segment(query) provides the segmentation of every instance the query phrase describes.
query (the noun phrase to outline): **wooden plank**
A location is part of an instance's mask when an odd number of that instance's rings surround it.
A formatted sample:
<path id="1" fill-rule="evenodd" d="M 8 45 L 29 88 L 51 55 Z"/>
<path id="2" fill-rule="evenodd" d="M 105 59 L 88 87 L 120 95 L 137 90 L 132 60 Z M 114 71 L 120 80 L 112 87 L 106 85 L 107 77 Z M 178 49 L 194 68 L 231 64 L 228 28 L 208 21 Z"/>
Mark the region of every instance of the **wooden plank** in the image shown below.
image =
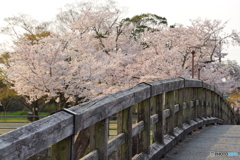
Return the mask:
<path id="1" fill-rule="evenodd" d="M 119 147 L 123 144 L 125 143 L 125 139 L 126 135 L 125 133 L 122 133 L 118 135 L 113 139 L 108 142 L 108 150 L 107 152 L 108 156 Z M 130 155 L 126 155 L 124 156 L 128 156 Z"/>
<path id="2" fill-rule="evenodd" d="M 152 85 L 152 96 L 160 95 L 160 94 L 171 91 L 179 89 L 184 88 L 184 79 L 182 78 L 174 78 L 172 79 L 167 79 L 151 82 L 148 83 Z"/>
<path id="3" fill-rule="evenodd" d="M 221 119 L 222 119 L 226 122 L 228 123 L 226 124 L 230 124 L 228 122 L 228 119 L 226 119 L 225 115 L 228 115 L 228 111 L 224 108 L 226 107 L 224 102 L 222 99 L 221 106 Z"/>
<path id="4" fill-rule="evenodd" d="M 208 89 L 206 90 L 211 90 L 212 85 L 209 84 L 205 82 L 203 82 L 203 88 Z"/>
<path id="5" fill-rule="evenodd" d="M 21 159 L 26 159 L 41 151 L 50 146 L 70 136 L 73 134 L 73 116 L 67 113 L 62 111 L 50 116 L 22 127 L 6 134 L 0 136 L 0 160 Z"/>
<path id="6" fill-rule="evenodd" d="M 190 101 L 190 107 L 194 107 L 194 101 Z"/>
<path id="7" fill-rule="evenodd" d="M 202 102 L 202 117 L 205 117 L 206 119 L 207 115 L 207 110 L 206 99 L 207 93 L 205 89 L 203 89 L 204 95 L 204 100 Z"/>
<path id="8" fill-rule="evenodd" d="M 210 116 L 215 117 L 215 113 L 216 115 L 215 110 L 215 102 L 214 98 L 215 100 L 215 95 L 214 91 L 211 91 L 211 108 L 212 112 L 211 110 L 212 114 L 212 115 Z"/>
<path id="9" fill-rule="evenodd" d="M 193 88 L 188 88 L 188 92 L 189 92 L 188 96 L 187 100 L 188 98 L 189 108 L 189 118 L 190 122 L 192 120 L 194 120 L 197 110 L 197 108 L 194 103 L 194 99 L 198 99 L 195 97 L 198 96 L 196 92 L 196 89 L 199 89 L 195 87 Z"/>
<path id="10" fill-rule="evenodd" d="M 187 103 L 185 102 L 183 102 L 183 109 L 186 109 L 187 107 Z"/>
<path id="11" fill-rule="evenodd" d="M 184 110 L 184 122 L 186 123 L 190 123 L 190 121 L 192 118 L 191 119 L 192 115 L 192 111 L 191 113 L 192 110 L 190 106 L 190 101 L 192 100 L 190 96 L 194 93 L 193 92 L 192 88 L 185 88 L 184 92 L 185 96 L 184 95 L 184 100 L 186 103 L 187 108 Z"/>
<path id="12" fill-rule="evenodd" d="M 72 141 L 72 137 L 70 137 L 72 136 L 68 137 L 61 141 L 55 144 L 50 148 L 52 148 L 51 151 L 51 159 L 54 160 L 72 160 L 74 159 L 71 154 L 72 153 L 71 151 L 73 143 Z"/>
<path id="13" fill-rule="evenodd" d="M 138 116 L 139 105 L 138 103 L 132 106 L 133 108 L 133 113 L 136 115 L 134 115 L 135 117 L 134 118 L 135 122 L 133 123 L 132 132 L 132 155 L 134 155 L 138 153 L 138 144 L 139 136 L 138 131 L 133 130 L 136 129 L 138 125 L 135 125 L 139 122 L 137 118 L 139 117 Z M 144 127 L 144 124 L 142 121 L 143 126 L 142 127 L 142 131 Z"/>
<path id="14" fill-rule="evenodd" d="M 92 149 L 91 146 L 91 142 L 94 141 L 94 136 L 92 136 L 92 129 L 96 126 L 93 126 L 89 127 L 77 133 L 74 139 L 74 159 L 78 159 L 86 155 L 89 151 L 93 151 L 95 148 L 95 146 L 94 144 Z M 89 145 L 89 139 L 90 141 L 90 148 Z M 95 142 L 93 143 L 95 144 Z"/>
<path id="15" fill-rule="evenodd" d="M 225 118 L 227 122 L 228 117 L 227 113 L 229 109 L 228 107 L 228 103 L 225 103 Z M 231 119 L 234 119 L 235 113 L 233 113 L 233 116 L 231 113 Z M 230 123 L 233 124 L 235 123 Z"/>
<path id="16" fill-rule="evenodd" d="M 173 108 L 174 120 L 174 128 L 177 127 L 178 127 L 178 123 L 179 119 L 178 115 L 180 114 L 178 114 L 179 110 L 179 89 L 174 91 L 174 101 L 175 99 Z"/>
<path id="17" fill-rule="evenodd" d="M 206 111 L 207 117 L 210 117 L 211 115 L 211 103 L 210 105 L 211 101 L 210 103 L 211 99 L 211 91 L 210 90 L 206 90 Z"/>
<path id="18" fill-rule="evenodd" d="M 222 108 L 221 118 L 224 119 L 224 114 L 227 114 L 225 113 L 225 109 L 226 107 L 225 102 L 223 98 L 221 98 L 221 110 Z M 226 112 L 230 111 L 231 110 L 227 110 Z M 227 118 L 226 121 L 228 121 Z M 230 115 L 228 116 L 230 117 Z M 230 124 L 229 122 L 228 124 Z M 231 118 L 229 118 L 229 119 L 230 119 Z"/>
<path id="19" fill-rule="evenodd" d="M 125 109 L 135 104 L 145 100 L 149 98 L 150 96 L 150 86 L 146 84 L 142 83 L 134 87 L 105 96 L 86 103 L 81 104 L 78 106 L 72 107 L 68 110 L 70 110 L 78 114 L 75 119 L 76 123 L 75 130 L 79 131 L 90 126 L 99 121 L 104 119 Z"/>
<path id="20" fill-rule="evenodd" d="M 218 94 L 215 94 L 215 107 L 216 113 L 216 117 L 219 117 L 219 104 L 220 106 L 219 101 L 220 98 Z"/>
<path id="21" fill-rule="evenodd" d="M 87 154 L 87 155 L 80 159 L 81 160 L 97 160 L 98 158 L 98 152 L 99 151 L 95 150 L 91 152 Z"/>
<path id="22" fill-rule="evenodd" d="M 196 106 L 199 106 L 199 100 L 196 100 Z"/>
<path id="23" fill-rule="evenodd" d="M 155 129 L 156 128 L 153 133 L 153 143 L 157 142 L 158 143 L 162 144 L 165 142 L 163 141 L 164 135 L 164 114 L 163 110 L 164 106 L 164 94 L 159 94 L 161 95 L 155 96 L 156 100 L 156 113 L 158 116 L 158 120 L 155 125 Z"/>
<path id="24" fill-rule="evenodd" d="M 179 104 L 175 105 L 174 106 L 174 113 L 177 113 L 179 110 Z"/>
<path id="25" fill-rule="evenodd" d="M 204 86 L 203 85 L 203 84 L 201 80 L 193 79 L 185 79 L 185 87 L 187 88 L 191 88 L 189 87 L 195 88 L 196 86 L 196 88 Z"/>
<path id="26" fill-rule="evenodd" d="M 108 132 L 109 128 L 108 119 L 109 118 L 105 119 L 96 123 L 95 128 L 95 135 L 94 133 L 95 139 L 95 148 L 98 149 L 98 156 L 99 160 L 106 160 L 108 159 L 108 155 L 107 152 L 108 154 L 107 148 L 108 150 Z"/>
<path id="27" fill-rule="evenodd" d="M 218 95 L 217 98 L 217 106 L 218 114 L 218 118 L 220 118 L 220 113 L 221 115 L 220 110 L 221 105 L 220 107 L 221 103 L 220 105 L 221 96 Z"/>
<path id="28" fill-rule="evenodd" d="M 174 135 L 174 129 L 175 123 L 174 125 L 175 117 L 174 111 L 175 99 L 175 91 L 169 91 L 171 92 L 167 92 L 165 95 L 165 105 L 167 109 L 170 109 L 170 116 L 166 117 L 166 132 L 171 135 Z"/>
<path id="29" fill-rule="evenodd" d="M 158 114 L 155 114 L 151 116 L 150 119 L 150 125 L 152 125 L 158 122 L 159 121 L 158 118 Z"/>
<path id="30" fill-rule="evenodd" d="M 164 118 L 165 118 L 169 117 L 171 113 L 170 114 L 170 109 L 165 109 L 164 112 Z"/>
<path id="31" fill-rule="evenodd" d="M 89 147 L 90 151 L 94 151 L 96 149 L 95 146 L 95 142 L 96 144 L 95 139 L 95 132 L 96 134 L 95 129 L 95 123 L 93 126 L 92 124 L 89 128 L 88 126 L 88 130 L 90 131 L 89 140 L 90 138 Z M 81 134 L 81 131 L 80 132 Z"/>
<path id="32" fill-rule="evenodd" d="M 178 114 L 178 125 L 177 123 L 178 127 L 182 128 L 183 127 L 184 119 L 184 98 L 185 94 L 184 93 L 184 89 L 179 89 L 178 92 L 178 102 L 176 103 L 180 103 L 177 105 L 179 106 L 179 110 L 177 114 Z"/>
<path id="33" fill-rule="evenodd" d="M 217 96 L 224 97 L 222 96 L 222 92 L 220 92 L 215 86 L 215 93 L 219 95 Z"/>
<path id="34" fill-rule="evenodd" d="M 137 134 L 141 132 L 144 128 L 144 123 L 145 122 L 141 121 L 139 122 L 133 126 L 132 131 L 132 137 L 136 136 Z"/>
<path id="35" fill-rule="evenodd" d="M 220 113 L 219 118 L 222 119 L 223 119 L 223 113 L 224 115 L 223 110 L 223 100 L 224 99 L 220 98 L 219 103 L 220 108 L 218 109 L 220 109 Z"/>
<path id="36" fill-rule="evenodd" d="M 123 133 L 124 133 L 124 142 L 125 142 L 117 151 L 117 159 L 121 160 L 122 159 L 131 159 L 132 155 L 132 107 L 130 107 L 118 113 L 118 119 L 117 117 L 118 125 L 118 134 Z M 117 142 L 116 144 L 118 144 Z"/>
<path id="37" fill-rule="evenodd" d="M 193 120 L 197 120 L 198 116 L 199 107 L 200 103 L 198 89 L 200 88 L 195 88 L 197 87 L 190 89 L 192 90 L 192 94 L 189 95 L 189 99 L 193 101 L 192 103 L 193 107 L 189 109 L 192 111 L 190 111 L 191 115 L 191 119 Z M 197 106 L 195 102 L 197 99 L 199 104 Z"/>
<path id="38" fill-rule="evenodd" d="M 156 125 L 154 124 L 158 122 L 157 106 L 157 97 L 159 96 L 154 96 L 152 97 L 151 98 L 151 109 L 150 107 L 151 112 L 150 115 L 151 115 L 150 119 L 151 131 L 152 138 L 150 140 L 150 144 L 154 143 L 156 142 L 155 135 L 155 134 L 158 129 Z"/>
<path id="39" fill-rule="evenodd" d="M 149 145 L 150 147 L 150 98 L 139 103 L 138 120 L 144 122 L 144 128 L 142 132 L 141 130 L 140 137 L 141 139 L 139 141 L 139 152 L 143 152 L 147 154 L 148 154 L 150 150 Z"/>
<path id="40" fill-rule="evenodd" d="M 219 113 L 218 112 L 218 106 L 219 108 L 218 103 L 218 96 L 215 92 L 214 95 L 214 105 L 215 103 L 214 107 L 215 117 L 218 117 Z"/>

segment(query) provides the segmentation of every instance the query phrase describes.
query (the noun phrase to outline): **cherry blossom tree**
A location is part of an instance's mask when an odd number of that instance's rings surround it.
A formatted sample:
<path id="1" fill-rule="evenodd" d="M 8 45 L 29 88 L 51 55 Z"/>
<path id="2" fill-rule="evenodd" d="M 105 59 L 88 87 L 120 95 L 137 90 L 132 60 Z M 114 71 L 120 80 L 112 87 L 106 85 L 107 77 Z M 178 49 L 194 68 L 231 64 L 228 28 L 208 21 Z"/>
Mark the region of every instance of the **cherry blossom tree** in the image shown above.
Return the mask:
<path id="1" fill-rule="evenodd" d="M 15 47 L 15 51 L 11 57 L 11 61 L 13 61 L 10 68 L 7 71 L 9 80 L 11 80 L 14 85 L 14 89 L 21 95 L 28 95 L 31 102 L 41 98 L 46 95 L 51 98 L 58 98 L 60 102 L 60 108 L 63 108 L 70 97 L 74 100 L 75 92 L 83 92 L 81 78 L 79 73 L 80 71 L 79 65 L 77 65 L 77 59 L 74 58 L 71 53 L 71 60 L 69 60 L 69 52 L 65 47 L 67 42 L 57 41 L 51 37 L 40 40 L 38 44 L 33 45 L 29 44 L 29 41 L 22 41 Z"/>
<path id="2" fill-rule="evenodd" d="M 102 88 L 106 88 L 112 84 L 107 76 L 113 63 L 119 61 L 119 65 L 123 65 L 124 61 L 130 61 L 133 52 L 140 49 L 137 43 L 131 40 L 129 30 L 124 26 L 122 26 L 117 23 L 118 17 L 118 11 L 114 12 L 110 11 L 107 7 L 105 10 L 99 10 L 95 9 L 94 11 L 82 10 L 77 19 L 72 23 L 67 35 L 65 34 L 57 34 L 52 32 L 50 36 L 37 39 L 34 43 L 25 37 L 21 38 L 18 43 L 15 44 L 14 52 L 11 56 L 11 61 L 13 62 L 7 71 L 9 80 L 14 84 L 14 89 L 21 95 L 27 95 L 27 96 L 31 102 L 35 101 L 43 97 L 53 98 L 60 103 L 59 108 L 68 107 L 68 103 L 72 102 L 75 104 L 91 99 L 101 93 Z"/>
<path id="3" fill-rule="evenodd" d="M 61 108 L 70 101 L 78 103 L 99 96 L 123 89 L 144 81 L 150 81 L 181 76 L 190 78 L 192 69 L 191 64 L 192 55 L 189 46 L 197 46 L 202 49 L 196 53 L 194 58 L 195 62 L 198 66 L 202 66 L 201 73 L 201 79 L 219 86 L 229 86 L 233 87 L 234 81 L 233 76 L 229 76 L 229 69 L 219 64 L 221 56 L 219 50 L 219 46 L 223 46 L 230 43 L 239 44 L 239 35 L 235 30 L 229 34 L 224 33 L 224 29 L 227 23 L 215 20 L 193 20 L 191 26 L 176 25 L 174 28 L 159 26 L 155 26 L 154 30 L 143 29 L 137 38 L 132 36 L 132 32 L 135 26 L 121 21 L 121 12 L 115 7 L 98 6 L 91 3 L 86 3 L 77 9 L 72 6 L 58 14 L 58 23 L 64 28 L 61 33 L 57 33 L 51 32 L 50 36 L 38 39 L 36 44 L 31 43 L 23 38 L 20 42 L 16 44 L 15 51 L 11 60 L 14 62 L 8 70 L 10 80 L 14 83 L 14 87 L 20 94 L 29 96 L 31 101 L 45 96 L 58 100 Z"/>
<path id="4" fill-rule="evenodd" d="M 213 20 L 214 21 L 206 20 L 204 21 L 199 19 L 193 22 L 199 25 L 193 25 L 186 27 L 179 25 L 175 26 L 175 28 L 168 28 L 151 31 L 145 31 L 138 40 L 147 45 L 141 54 L 141 56 L 138 60 L 138 65 L 141 64 L 142 68 L 135 69 L 135 73 L 137 72 L 139 76 L 138 77 L 134 76 L 136 81 L 148 81 L 166 78 L 171 78 L 180 76 L 190 78 L 192 67 L 192 58 L 191 51 L 189 47 L 194 46 L 201 48 L 201 50 L 197 51 L 194 56 L 194 60 L 196 65 L 194 72 L 197 74 L 198 65 L 202 67 L 201 78 L 199 78 L 218 86 L 220 90 L 224 91 L 233 89 L 235 86 L 234 77 L 229 75 L 229 69 L 223 66 L 220 61 L 221 55 L 218 49 L 224 44 L 239 44 L 239 33 L 233 31 L 230 33 L 224 33 L 224 29 L 227 23 L 221 23 L 221 21 Z M 130 69 L 130 70 L 134 68 L 134 64 Z"/>
<path id="5" fill-rule="evenodd" d="M 227 23 L 215 20 L 193 20 L 191 26 L 176 25 L 173 29 L 165 25 L 160 25 L 154 26 L 154 29 L 141 29 L 141 33 L 137 36 L 133 36 L 132 31 L 137 27 L 133 24 L 123 22 L 121 17 L 122 15 L 119 9 L 114 6 L 101 6 L 91 3 L 87 3 L 76 7 L 72 6 L 58 14 L 56 24 L 57 31 L 51 30 L 47 36 L 42 36 L 33 38 L 29 38 L 32 34 L 25 36 L 21 36 L 13 48 L 14 52 L 10 53 L 10 66 L 6 69 L 7 77 L 12 84 L 14 89 L 21 95 L 27 96 L 30 102 L 34 102 L 42 98 L 53 99 L 59 103 L 59 109 L 80 103 L 107 94 L 123 89 L 128 88 L 141 82 L 151 81 L 169 78 L 182 77 L 190 78 L 192 70 L 192 61 L 191 46 L 196 46 L 202 49 L 195 53 L 194 61 L 197 65 L 194 70 L 197 74 L 197 66 L 201 66 L 201 79 L 217 86 L 220 90 L 225 92 L 235 87 L 235 75 L 231 73 L 231 67 L 221 62 L 221 49 L 227 45 L 232 44 L 239 45 L 239 33 L 233 31 L 228 34 L 223 31 Z"/>

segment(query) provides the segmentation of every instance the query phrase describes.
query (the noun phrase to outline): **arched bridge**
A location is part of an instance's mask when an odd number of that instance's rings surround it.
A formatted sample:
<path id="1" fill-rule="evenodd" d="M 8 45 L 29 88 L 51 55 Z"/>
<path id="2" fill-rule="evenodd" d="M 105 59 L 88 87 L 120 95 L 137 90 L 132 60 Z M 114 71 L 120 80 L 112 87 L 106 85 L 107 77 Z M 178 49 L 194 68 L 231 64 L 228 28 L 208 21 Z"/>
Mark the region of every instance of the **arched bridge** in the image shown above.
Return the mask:
<path id="1" fill-rule="evenodd" d="M 51 146 L 51 159 L 62 160 L 76 159 L 87 160 L 100 159 L 98 160 L 117 159 L 123 160 L 132 159 L 158 159 L 161 157 L 188 134 L 197 129 L 212 124 L 237 124 L 237 118 L 229 103 L 215 87 L 199 80 L 191 79 L 175 78 L 146 83 L 141 83 L 131 88 L 111 94 L 77 106 L 62 110 L 52 115 L 6 134 L 0 136 L 0 160 L 27 159 Z"/>

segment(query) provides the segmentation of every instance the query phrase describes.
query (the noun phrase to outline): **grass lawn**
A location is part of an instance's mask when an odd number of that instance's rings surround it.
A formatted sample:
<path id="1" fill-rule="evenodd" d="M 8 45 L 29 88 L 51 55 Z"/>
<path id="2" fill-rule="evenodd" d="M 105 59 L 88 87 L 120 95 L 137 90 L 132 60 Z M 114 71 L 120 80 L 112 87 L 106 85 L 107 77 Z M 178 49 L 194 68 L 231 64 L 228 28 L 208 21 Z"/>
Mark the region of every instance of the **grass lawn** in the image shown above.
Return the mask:
<path id="1" fill-rule="evenodd" d="M 9 112 L 5 113 L 1 112 L 0 115 L 0 122 L 3 121 L 27 121 L 28 113 L 27 111 L 19 111 L 15 112 Z M 46 116 L 50 114 L 48 113 L 44 113 L 40 112 L 39 115 L 39 116 Z M 41 118 L 43 117 L 39 117 Z"/>
<path id="2" fill-rule="evenodd" d="M 21 127 L 26 124 L 31 123 L 27 118 L 28 116 L 28 112 L 26 111 L 20 111 L 16 112 L 8 112 L 6 113 L 0 112 L 0 135 L 1 135 L 8 132 L 16 129 L 17 128 Z M 49 113 L 39 113 L 39 116 L 45 116 L 49 115 Z M 45 117 L 41 117 L 39 118 L 43 118 Z"/>

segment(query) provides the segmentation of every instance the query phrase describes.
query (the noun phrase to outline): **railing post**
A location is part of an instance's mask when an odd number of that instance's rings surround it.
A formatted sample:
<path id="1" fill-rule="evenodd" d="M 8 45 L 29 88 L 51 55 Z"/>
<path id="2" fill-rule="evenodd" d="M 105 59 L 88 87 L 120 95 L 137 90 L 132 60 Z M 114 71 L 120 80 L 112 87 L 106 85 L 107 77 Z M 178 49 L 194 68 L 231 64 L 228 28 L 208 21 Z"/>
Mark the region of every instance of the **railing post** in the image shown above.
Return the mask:
<path id="1" fill-rule="evenodd" d="M 156 96 L 156 114 L 158 114 L 158 119 L 159 119 L 157 123 L 155 124 L 156 128 L 154 135 L 154 139 L 157 140 L 155 141 L 161 144 L 164 144 L 164 94 L 159 94 L 161 95 Z"/>
<path id="2" fill-rule="evenodd" d="M 228 105 L 229 104 L 225 103 L 225 112 L 226 110 L 225 115 L 225 119 L 227 120 L 228 119 L 230 115 L 228 115 L 229 111 L 228 113 L 229 108 L 228 110 Z M 231 120 L 232 118 L 234 116 L 231 116 Z"/>
<path id="3" fill-rule="evenodd" d="M 184 95 L 184 100 L 186 103 L 186 109 L 184 111 L 184 119 L 186 123 L 190 124 L 191 120 L 193 116 L 191 111 L 192 111 L 191 105 L 190 102 L 191 104 L 191 99 L 190 95 L 191 95 L 193 94 L 192 89 L 193 88 L 185 88 L 184 91 L 185 97 Z"/>
<path id="4" fill-rule="evenodd" d="M 73 119 L 72 125 L 73 125 L 72 135 L 64 139 L 53 145 L 52 144 L 51 159 L 54 160 L 74 160 L 75 157 L 74 152 L 75 148 L 74 147 L 74 138 L 76 133 L 75 132 L 75 116 L 78 114 L 74 112 L 65 108 L 61 110 L 67 113 L 72 115 Z"/>
<path id="5" fill-rule="evenodd" d="M 185 95 L 184 94 L 184 87 L 183 89 L 179 89 L 178 92 L 178 102 L 179 106 L 178 117 L 178 126 L 181 128 L 183 128 L 184 118 L 184 113 L 183 104 Z"/>
<path id="6" fill-rule="evenodd" d="M 208 90 L 206 92 L 206 112 L 207 116 L 206 114 L 207 117 L 211 117 L 212 113 L 211 104 L 210 105 L 211 101 L 211 92 L 212 91 Z"/>
<path id="7" fill-rule="evenodd" d="M 228 120 L 226 116 L 227 112 L 228 112 L 226 108 L 226 104 L 224 100 L 222 98 L 222 102 L 221 106 L 222 110 L 222 115 L 221 117 L 226 123 Z"/>
<path id="8" fill-rule="evenodd" d="M 216 111 L 216 116 L 218 119 L 219 115 L 219 102 L 218 98 L 219 100 L 217 93 L 215 98 L 217 99 L 215 99 L 216 109 L 215 107 Z"/>
<path id="9" fill-rule="evenodd" d="M 71 137 L 68 137 L 57 143 L 50 148 L 52 148 L 51 151 L 51 160 L 73 160 L 72 158 L 71 151 L 73 136 L 69 136 Z"/>
<path id="10" fill-rule="evenodd" d="M 118 113 L 117 122 L 117 132 L 118 134 L 123 133 L 125 134 L 125 143 L 118 149 L 117 154 L 117 159 L 120 160 L 127 160 L 132 158 L 132 107 L 130 107 Z"/>
<path id="11" fill-rule="evenodd" d="M 228 122 L 228 124 L 231 124 L 231 120 L 233 116 L 231 114 L 231 110 L 229 109 L 227 109 L 227 113 L 226 114 L 228 118 L 227 118 L 226 122 Z"/>
<path id="12" fill-rule="evenodd" d="M 193 120 L 195 120 L 197 117 L 198 113 L 198 109 L 196 105 L 196 99 L 198 96 L 197 88 L 190 88 L 189 100 L 190 112 L 190 117 L 191 115 L 190 121 Z"/>
<path id="13" fill-rule="evenodd" d="M 194 102 L 193 103 L 193 107 L 191 107 L 192 113 L 192 120 L 197 120 L 200 109 L 199 92 L 199 88 L 191 88 L 192 92 L 193 93 L 189 95 L 190 101 Z"/>
<path id="14" fill-rule="evenodd" d="M 144 123 L 144 129 L 140 134 L 139 147 L 139 151 L 137 152 L 143 152 L 147 154 L 149 154 L 150 150 L 150 98 L 147 99 L 139 103 L 138 117 L 138 121 L 143 121 Z"/>
<path id="15" fill-rule="evenodd" d="M 174 111 L 175 101 L 175 91 L 170 91 L 166 93 L 165 94 L 165 107 L 166 109 L 170 109 L 170 116 L 166 118 L 166 132 L 171 135 L 174 135 L 174 125 L 175 127 L 174 123 L 175 117 Z"/>
<path id="16" fill-rule="evenodd" d="M 211 116 L 214 117 L 215 117 L 215 95 L 214 91 L 211 91 L 211 109 L 212 113 Z"/>
<path id="17" fill-rule="evenodd" d="M 204 97 L 203 88 L 198 88 L 198 93 L 199 105 L 197 111 L 198 109 L 198 116 L 196 117 L 201 118 L 202 118 L 203 114 L 202 115 L 203 110 L 203 106 L 202 101 L 203 103 Z"/>
<path id="18" fill-rule="evenodd" d="M 223 100 L 219 95 L 219 118 L 222 119 L 223 119 Z"/>
<path id="19" fill-rule="evenodd" d="M 132 155 L 133 153 L 133 155 L 143 152 L 147 154 L 149 154 L 150 150 L 149 145 L 150 147 L 150 101 L 151 99 L 149 98 L 133 106 L 137 107 L 137 112 L 138 120 L 137 122 L 143 121 L 144 123 L 144 128 L 142 132 L 133 137 Z"/>
<path id="20" fill-rule="evenodd" d="M 150 116 L 150 117 L 155 114 L 157 114 L 158 116 L 158 120 L 159 118 L 158 111 L 157 112 L 158 108 L 158 106 L 157 102 L 158 104 L 157 100 L 158 102 L 157 98 L 158 100 L 158 95 L 154 96 L 151 98 Z M 156 125 L 156 123 L 151 126 L 150 127 L 150 128 L 152 132 L 152 143 L 151 142 L 151 138 L 150 140 L 150 144 L 151 144 L 155 143 L 156 141 L 156 136 L 155 138 L 156 132 L 158 129 Z"/>
<path id="21" fill-rule="evenodd" d="M 221 103 L 221 98 L 217 93 L 217 107 L 218 105 L 217 110 L 217 114 L 218 112 L 217 117 L 220 118 L 221 118 L 221 113 L 220 109 L 221 105 L 220 107 Z"/>
<path id="22" fill-rule="evenodd" d="M 220 108 L 221 102 L 220 104 L 221 100 L 221 98 L 218 94 L 217 97 L 217 109 L 218 115 L 217 113 L 218 118 L 222 118 L 220 116 Z"/>
<path id="23" fill-rule="evenodd" d="M 103 120 L 96 123 L 95 126 L 95 132 L 94 137 L 95 145 L 95 149 L 99 150 L 98 151 L 98 154 L 99 160 L 107 160 L 108 158 L 107 148 L 108 146 L 108 137 L 109 123 L 109 119 L 107 118 Z"/>
<path id="24" fill-rule="evenodd" d="M 217 94 L 213 91 L 212 93 L 213 97 L 212 95 L 213 99 L 213 105 L 212 103 L 213 111 L 213 117 L 217 117 Z"/>
<path id="25" fill-rule="evenodd" d="M 132 138 L 132 155 L 135 155 L 139 153 L 139 147 L 140 135 L 138 134 Z M 137 117 L 134 117 L 138 119 L 137 120 L 136 122 L 139 122 L 139 113 L 140 107 L 138 102 L 137 104 L 135 104 L 132 106 L 134 110 L 133 112 L 135 113 L 136 111 Z"/>
<path id="26" fill-rule="evenodd" d="M 203 93 L 202 99 L 203 97 L 202 102 L 202 115 L 203 117 L 207 117 L 207 91 L 204 87 L 202 90 L 203 90 L 202 94 Z"/>
<path id="27" fill-rule="evenodd" d="M 178 89 L 174 91 L 174 104 L 173 108 L 174 120 L 174 128 L 177 127 L 178 127 L 179 116 L 178 112 L 179 114 L 179 105 L 178 105 L 179 103 L 178 98 L 179 100 L 178 96 L 179 98 L 179 89 Z M 178 106 L 178 110 L 177 112 L 176 109 L 177 109 L 176 106 Z"/>

